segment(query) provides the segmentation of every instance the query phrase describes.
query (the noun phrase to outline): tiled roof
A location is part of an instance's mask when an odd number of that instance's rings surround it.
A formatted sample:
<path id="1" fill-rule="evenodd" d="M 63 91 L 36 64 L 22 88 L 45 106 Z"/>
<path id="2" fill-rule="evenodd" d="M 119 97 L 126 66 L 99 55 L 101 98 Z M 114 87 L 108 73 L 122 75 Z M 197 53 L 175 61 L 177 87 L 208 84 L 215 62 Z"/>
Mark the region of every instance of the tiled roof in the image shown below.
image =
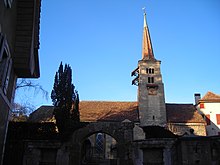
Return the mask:
<path id="1" fill-rule="evenodd" d="M 31 113 L 29 117 L 29 121 L 34 122 L 42 122 L 46 121 L 48 122 L 52 120 L 53 116 L 53 111 L 54 107 L 52 106 L 42 106 L 40 107 L 35 111 Z"/>
<path id="2" fill-rule="evenodd" d="M 130 120 L 131 121 L 138 121 L 138 117 L 137 102 L 121 102 L 101 101 L 81 101 L 79 105 L 80 116 L 80 120 L 84 122 L 106 121 L 122 121 L 126 119 Z M 53 114 L 53 106 L 42 106 L 39 108 L 30 115 L 29 120 L 33 122 L 36 122 L 51 121 Z"/>
<path id="3" fill-rule="evenodd" d="M 201 98 L 203 99 L 199 100 L 204 102 L 205 101 L 217 102 L 220 102 L 220 95 L 215 94 L 212 92 L 208 91 L 205 95 L 205 96 Z"/>
<path id="4" fill-rule="evenodd" d="M 166 104 L 167 117 L 167 121 L 173 123 L 205 123 L 205 122 L 202 117 L 198 112 L 193 104 Z"/>
<path id="5" fill-rule="evenodd" d="M 81 101 L 79 106 L 80 108 L 80 119 L 83 121 L 122 121 L 126 119 L 128 119 L 131 121 L 138 121 L 138 113 L 137 102 L 119 102 L 99 101 Z"/>
<path id="6" fill-rule="evenodd" d="M 81 101 L 79 106 L 80 116 L 80 120 L 84 122 L 107 121 L 118 121 L 120 122 L 126 119 L 135 122 L 139 121 L 138 116 L 138 103 L 136 102 L 123 102 L 101 101 Z M 168 122 L 179 123 L 198 123 L 205 122 L 192 104 L 166 104 L 167 116 L 167 118 Z M 39 108 L 34 112 L 30 115 L 30 121 L 37 122 L 47 121 L 51 121 L 53 114 L 53 106 L 42 106 Z"/>

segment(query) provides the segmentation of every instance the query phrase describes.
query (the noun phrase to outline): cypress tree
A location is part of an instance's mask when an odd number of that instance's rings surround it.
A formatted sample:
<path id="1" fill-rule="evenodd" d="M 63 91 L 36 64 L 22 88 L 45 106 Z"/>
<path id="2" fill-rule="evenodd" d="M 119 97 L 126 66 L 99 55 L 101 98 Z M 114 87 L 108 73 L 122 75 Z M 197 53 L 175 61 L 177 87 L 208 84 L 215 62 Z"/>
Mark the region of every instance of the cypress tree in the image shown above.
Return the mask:
<path id="1" fill-rule="evenodd" d="M 69 128 L 74 127 L 74 124 L 76 124 L 80 122 L 79 109 L 79 97 L 78 93 L 75 89 L 75 87 L 72 83 L 72 70 L 70 66 L 66 64 L 65 65 L 63 69 L 63 67 L 62 61 L 61 63 L 58 70 L 55 75 L 53 89 L 51 93 L 51 97 L 54 107 L 54 115 L 56 120 L 56 124 L 58 128 L 59 133 L 63 134 L 67 132 Z"/>

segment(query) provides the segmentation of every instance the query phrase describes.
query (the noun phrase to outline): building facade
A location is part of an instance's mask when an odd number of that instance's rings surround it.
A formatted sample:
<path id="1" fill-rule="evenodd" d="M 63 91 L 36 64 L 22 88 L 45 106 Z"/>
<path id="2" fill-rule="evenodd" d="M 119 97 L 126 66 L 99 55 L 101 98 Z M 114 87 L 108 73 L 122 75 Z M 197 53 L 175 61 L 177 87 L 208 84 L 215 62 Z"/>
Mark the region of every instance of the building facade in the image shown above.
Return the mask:
<path id="1" fill-rule="evenodd" d="M 201 98 L 200 94 L 195 94 L 196 104 L 196 106 L 198 110 L 202 116 L 206 121 L 207 125 L 206 127 L 207 135 L 210 136 L 220 135 L 220 95 L 214 94 L 214 93 L 209 91 Z"/>
<path id="2" fill-rule="evenodd" d="M 39 69 L 38 53 L 39 43 L 39 29 L 40 7 L 40 0 L 2 0 L 0 3 L 0 164 L 2 164 L 2 159 L 4 154 L 4 150 L 5 142 L 7 131 L 9 114 L 12 109 L 17 77 L 18 78 L 36 78 L 40 76 Z"/>

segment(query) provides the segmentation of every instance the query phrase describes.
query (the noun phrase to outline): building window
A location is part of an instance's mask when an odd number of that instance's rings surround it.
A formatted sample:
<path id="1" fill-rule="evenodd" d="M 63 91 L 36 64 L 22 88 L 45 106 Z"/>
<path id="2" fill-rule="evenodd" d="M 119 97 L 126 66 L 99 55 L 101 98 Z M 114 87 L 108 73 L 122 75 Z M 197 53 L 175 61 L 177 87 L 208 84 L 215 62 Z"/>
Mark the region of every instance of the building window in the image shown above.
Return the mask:
<path id="1" fill-rule="evenodd" d="M 98 133 L 96 137 L 96 148 L 95 146 L 96 150 L 96 153 L 100 155 L 102 155 L 104 151 L 104 140 L 103 133 Z"/>
<path id="2" fill-rule="evenodd" d="M 148 77 L 148 83 L 154 83 L 154 77 Z"/>
<path id="3" fill-rule="evenodd" d="M 220 114 L 216 114 L 216 117 L 217 125 L 220 125 Z"/>
<path id="4" fill-rule="evenodd" d="M 210 115 L 208 114 L 206 115 L 205 116 L 207 125 L 210 125 Z"/>
<path id="5" fill-rule="evenodd" d="M 7 8 L 11 8 L 13 0 L 4 0 L 5 5 Z"/>
<path id="6" fill-rule="evenodd" d="M 9 83 L 10 76 L 11 72 L 12 64 L 12 60 L 11 58 L 9 49 L 6 38 L 2 34 L 1 32 L 0 35 L 0 89 L 1 87 L 3 91 L 6 95 Z"/>
<path id="7" fill-rule="evenodd" d="M 200 109 L 205 108 L 204 103 L 200 103 Z"/>
<path id="8" fill-rule="evenodd" d="M 146 73 L 149 74 L 154 74 L 154 68 L 146 68 Z"/>

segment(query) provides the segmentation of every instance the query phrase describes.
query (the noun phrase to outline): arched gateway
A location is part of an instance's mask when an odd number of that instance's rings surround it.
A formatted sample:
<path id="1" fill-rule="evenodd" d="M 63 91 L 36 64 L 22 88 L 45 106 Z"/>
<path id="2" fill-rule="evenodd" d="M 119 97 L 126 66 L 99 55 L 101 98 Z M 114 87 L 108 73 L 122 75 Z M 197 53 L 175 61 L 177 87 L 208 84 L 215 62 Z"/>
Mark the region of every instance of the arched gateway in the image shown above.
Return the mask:
<path id="1" fill-rule="evenodd" d="M 133 131 L 134 123 L 130 122 L 96 122 L 92 123 L 89 123 L 87 126 L 80 129 L 74 132 L 69 142 L 68 141 L 70 148 L 70 157 L 69 164 L 72 165 L 81 165 L 82 159 L 82 154 L 83 144 L 86 139 L 91 135 L 95 133 L 104 133 L 109 135 L 114 138 L 117 142 L 117 165 L 128 164 L 133 164 L 132 161 L 132 149 Z"/>

